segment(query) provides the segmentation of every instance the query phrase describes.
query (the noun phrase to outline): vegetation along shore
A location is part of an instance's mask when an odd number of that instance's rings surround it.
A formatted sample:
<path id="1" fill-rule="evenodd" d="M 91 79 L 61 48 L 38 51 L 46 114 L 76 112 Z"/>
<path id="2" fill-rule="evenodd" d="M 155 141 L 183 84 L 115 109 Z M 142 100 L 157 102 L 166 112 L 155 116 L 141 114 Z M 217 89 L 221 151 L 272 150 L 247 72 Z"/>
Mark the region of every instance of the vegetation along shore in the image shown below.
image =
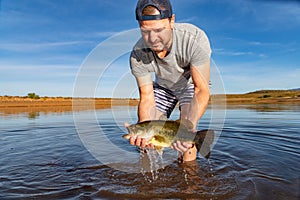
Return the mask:
<path id="1" fill-rule="evenodd" d="M 28 95 L 23 97 L 19 96 L 0 96 L 0 113 L 8 114 L 12 114 L 26 112 L 62 112 L 83 110 L 90 109 L 101 109 L 110 108 L 114 106 L 137 106 L 138 102 L 138 99 L 98 98 L 83 98 L 61 97 L 41 97 L 33 93 L 28 93 Z M 241 94 L 211 95 L 211 102 L 218 103 L 225 103 L 229 105 L 259 104 L 300 104 L 300 89 L 296 89 L 294 90 L 262 90 Z"/>

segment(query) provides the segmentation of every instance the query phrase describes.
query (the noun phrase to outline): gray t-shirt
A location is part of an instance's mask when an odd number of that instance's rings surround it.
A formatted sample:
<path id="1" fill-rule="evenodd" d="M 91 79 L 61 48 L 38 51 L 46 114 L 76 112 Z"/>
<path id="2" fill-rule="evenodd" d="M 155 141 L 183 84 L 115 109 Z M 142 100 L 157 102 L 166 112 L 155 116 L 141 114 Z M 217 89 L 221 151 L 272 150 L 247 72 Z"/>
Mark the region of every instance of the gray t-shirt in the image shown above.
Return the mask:
<path id="1" fill-rule="evenodd" d="M 151 78 L 151 73 L 154 72 L 156 78 L 155 82 L 160 85 L 173 91 L 180 89 L 185 88 L 187 84 L 191 84 L 192 82 L 190 75 L 190 66 L 198 67 L 201 73 L 200 66 L 207 62 L 210 58 L 211 52 L 209 41 L 204 31 L 191 24 L 183 23 L 175 23 L 173 31 L 173 41 L 170 53 L 166 57 L 162 59 L 157 56 L 155 52 L 148 48 L 142 38 L 136 43 L 131 53 L 130 59 L 130 63 L 132 74 L 136 77 L 138 77 L 146 82 Z M 144 84 L 140 82 L 139 85 Z"/>

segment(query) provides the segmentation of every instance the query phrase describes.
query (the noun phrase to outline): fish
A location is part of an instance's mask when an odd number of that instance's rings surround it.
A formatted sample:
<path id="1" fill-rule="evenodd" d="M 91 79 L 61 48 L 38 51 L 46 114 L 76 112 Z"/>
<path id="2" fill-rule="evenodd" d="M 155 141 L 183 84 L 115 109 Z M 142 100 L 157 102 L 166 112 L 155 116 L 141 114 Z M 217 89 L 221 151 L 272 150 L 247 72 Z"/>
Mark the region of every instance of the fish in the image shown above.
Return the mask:
<path id="1" fill-rule="evenodd" d="M 138 136 L 146 139 L 146 144 L 153 144 L 157 152 L 162 155 L 164 148 L 171 148 L 172 144 L 177 141 L 193 143 L 195 145 L 198 152 L 204 157 L 209 156 L 211 146 L 214 141 L 214 131 L 210 129 L 197 131 L 196 133 L 190 130 L 193 128 L 193 124 L 188 120 L 150 120 L 141 122 L 127 126 L 128 133 L 123 135 L 122 137 L 129 140 L 131 137 L 135 138 Z"/>

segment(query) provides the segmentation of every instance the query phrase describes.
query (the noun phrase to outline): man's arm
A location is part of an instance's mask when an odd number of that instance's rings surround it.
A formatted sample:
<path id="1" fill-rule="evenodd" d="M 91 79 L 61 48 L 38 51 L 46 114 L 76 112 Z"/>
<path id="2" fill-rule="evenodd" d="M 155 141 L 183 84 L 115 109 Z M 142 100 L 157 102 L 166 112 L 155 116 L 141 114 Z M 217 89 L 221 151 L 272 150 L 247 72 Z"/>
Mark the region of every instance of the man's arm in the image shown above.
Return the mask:
<path id="1" fill-rule="evenodd" d="M 139 88 L 139 91 L 140 99 L 138 107 L 138 122 L 146 121 L 147 120 L 151 120 L 155 118 L 155 110 L 156 112 L 155 106 L 156 104 L 155 103 L 153 87 L 152 81 L 145 81 L 145 79 L 143 76 L 142 78 L 136 77 Z"/>
<path id="2" fill-rule="evenodd" d="M 195 130 L 198 123 L 198 122 L 205 112 L 209 101 L 210 95 L 209 85 L 210 75 L 210 60 L 207 61 L 207 62 L 200 66 L 191 66 L 191 75 L 194 85 L 194 96 L 190 105 L 189 114 L 188 119 L 193 123 L 194 127 Z"/>
<path id="3" fill-rule="evenodd" d="M 210 61 L 209 61 L 199 67 L 191 66 L 191 75 L 193 80 L 194 86 L 194 96 L 190 105 L 184 108 L 188 110 L 180 117 L 184 119 L 186 118 L 190 120 L 193 124 L 193 130 L 196 130 L 197 125 L 199 120 L 203 115 L 207 107 L 210 95 L 209 88 L 210 66 Z M 197 151 L 195 146 L 190 143 L 177 141 L 177 142 L 173 144 L 172 148 L 182 153 L 181 159 L 184 161 L 191 161 L 196 159 Z"/>
<path id="4" fill-rule="evenodd" d="M 146 121 L 147 120 L 151 120 L 155 119 L 156 111 L 156 105 L 154 97 L 153 84 L 152 85 L 151 75 L 149 80 L 149 77 L 138 77 L 136 78 L 139 89 L 140 99 L 138 107 L 138 122 Z M 139 137 L 135 138 L 132 137 L 128 140 L 130 140 L 130 144 L 133 145 L 139 146 L 143 148 L 146 147 L 146 140 L 142 138 Z M 150 145 L 151 148 L 154 145 Z"/>

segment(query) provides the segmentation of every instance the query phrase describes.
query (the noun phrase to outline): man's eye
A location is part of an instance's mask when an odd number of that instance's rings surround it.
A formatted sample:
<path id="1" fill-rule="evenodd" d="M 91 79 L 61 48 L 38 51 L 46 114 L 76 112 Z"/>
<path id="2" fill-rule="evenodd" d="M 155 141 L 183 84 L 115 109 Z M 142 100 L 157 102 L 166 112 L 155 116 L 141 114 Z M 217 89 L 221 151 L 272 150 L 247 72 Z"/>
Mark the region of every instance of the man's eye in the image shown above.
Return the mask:
<path id="1" fill-rule="evenodd" d="M 163 31 L 165 29 L 162 28 L 154 30 L 154 32 L 158 33 Z"/>
<path id="2" fill-rule="evenodd" d="M 151 31 L 146 30 L 142 30 L 140 31 L 144 34 L 147 34 Z"/>
<path id="3" fill-rule="evenodd" d="M 166 29 L 162 28 L 158 28 L 160 29 L 146 30 L 141 30 L 142 34 L 149 34 L 150 32 L 159 33 L 163 31 L 164 30 Z"/>

